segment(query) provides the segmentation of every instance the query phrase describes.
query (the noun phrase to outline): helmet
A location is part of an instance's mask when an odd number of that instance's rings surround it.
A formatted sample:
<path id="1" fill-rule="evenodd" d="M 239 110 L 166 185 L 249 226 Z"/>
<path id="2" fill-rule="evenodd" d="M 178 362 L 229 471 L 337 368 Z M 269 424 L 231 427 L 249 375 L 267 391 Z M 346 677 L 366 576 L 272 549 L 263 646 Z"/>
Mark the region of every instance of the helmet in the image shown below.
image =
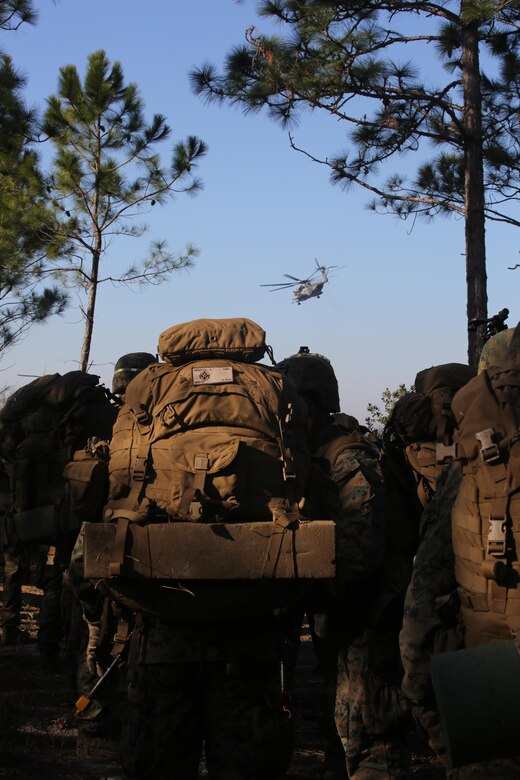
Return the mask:
<path id="1" fill-rule="evenodd" d="M 150 364 L 156 362 L 156 357 L 150 353 L 141 352 L 129 353 L 122 356 L 118 359 L 115 365 L 112 384 L 112 392 L 117 395 L 124 394 L 129 383 L 134 377 Z"/>
<path id="2" fill-rule="evenodd" d="M 338 384 L 332 365 L 326 357 L 317 353 L 310 353 L 309 347 L 300 347 L 299 352 L 278 363 L 276 367 L 279 371 L 289 378 L 301 395 L 310 396 L 325 410 L 332 413 L 339 412 L 340 408 Z"/>
<path id="3" fill-rule="evenodd" d="M 508 354 L 515 328 L 509 328 L 501 331 L 490 337 L 484 345 L 481 354 L 478 369 L 478 373 L 493 366 L 500 366 L 509 356 Z"/>

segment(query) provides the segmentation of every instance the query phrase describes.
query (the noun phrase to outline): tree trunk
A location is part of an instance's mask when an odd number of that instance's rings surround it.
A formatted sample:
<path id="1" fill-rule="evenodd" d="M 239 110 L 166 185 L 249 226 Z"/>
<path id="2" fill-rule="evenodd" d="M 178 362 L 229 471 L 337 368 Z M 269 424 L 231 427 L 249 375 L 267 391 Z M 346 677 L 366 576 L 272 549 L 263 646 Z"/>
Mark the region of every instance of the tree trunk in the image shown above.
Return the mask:
<path id="1" fill-rule="evenodd" d="M 101 253 L 100 249 L 96 249 L 93 253 L 93 257 L 90 278 L 90 282 L 88 298 L 85 314 L 85 326 L 80 361 L 80 370 L 86 372 L 88 371 L 94 320 L 98 281 L 99 266 Z"/>
<path id="2" fill-rule="evenodd" d="M 487 285 L 485 243 L 484 184 L 483 170 L 481 98 L 479 56 L 479 26 L 477 21 L 462 26 L 462 45 L 461 52 L 464 105 L 465 195 L 465 239 L 466 261 L 467 303 L 467 315 L 468 321 L 487 318 Z M 471 366 L 477 367 L 486 332 L 483 326 L 474 331 L 468 331 L 468 361 Z M 470 0 L 461 0 L 462 12 Z"/>

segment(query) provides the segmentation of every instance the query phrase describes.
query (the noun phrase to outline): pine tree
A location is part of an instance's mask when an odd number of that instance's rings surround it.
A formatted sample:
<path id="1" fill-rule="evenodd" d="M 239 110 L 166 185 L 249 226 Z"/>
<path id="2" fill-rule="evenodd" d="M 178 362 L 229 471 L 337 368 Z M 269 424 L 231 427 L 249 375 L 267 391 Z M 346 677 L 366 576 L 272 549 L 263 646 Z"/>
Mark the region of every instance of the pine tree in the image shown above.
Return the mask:
<path id="1" fill-rule="evenodd" d="M 0 29 L 7 31 L 17 30 L 23 23 L 27 23 L 34 24 L 37 18 L 37 14 L 34 9 L 32 0 L 0 0 Z"/>
<path id="2" fill-rule="evenodd" d="M 158 144 L 168 139 L 171 131 L 162 115 L 154 115 L 149 125 L 144 119 L 142 102 L 136 83 L 125 84 L 122 67 L 119 62 L 110 63 L 104 51 L 98 51 L 89 56 L 83 83 L 74 64 L 61 67 L 57 94 L 49 98 L 43 127 L 57 150 L 49 183 L 56 207 L 61 210 L 62 218 L 58 236 L 72 245 L 69 261 L 60 268 L 60 277 L 65 285 L 81 290 L 87 299 L 82 309 L 85 327 L 79 367 L 87 371 L 91 347 L 98 287 L 104 282 L 132 284 L 160 283 L 172 272 L 190 265 L 197 249 L 190 245 L 182 256 L 171 255 L 164 241 L 153 242 L 148 257 L 139 265 L 133 265 L 121 274 L 101 274 L 102 261 L 106 260 L 109 243 L 118 235 L 140 237 L 147 229 L 146 225 L 136 225 L 131 218 L 180 192 L 194 193 L 202 186 L 193 173 L 198 161 L 206 152 L 205 144 L 193 135 L 174 145 L 170 166 L 164 168 L 155 149 Z"/>
<path id="3" fill-rule="evenodd" d="M 17 72 L 10 57 L 0 52 L 0 356 L 22 336 L 32 324 L 45 321 L 50 315 L 63 312 L 68 297 L 54 285 L 44 287 L 43 282 L 61 248 L 52 236 L 54 217 L 53 211 L 48 202 L 34 142 L 37 135 L 37 116 L 25 104 L 23 97 L 25 78 Z M 37 17 L 31 0 L 0 0 L 0 31 L 15 31 L 24 23 L 34 23 Z"/>
<path id="4" fill-rule="evenodd" d="M 25 80 L 15 69 L 10 56 L 0 54 L 0 355 L 17 341 L 32 324 L 45 321 L 49 316 L 63 311 L 68 297 L 54 285 L 43 287 L 43 279 L 51 273 L 53 260 L 59 255 L 62 248 L 61 242 L 55 238 L 53 209 L 48 204 L 45 187 L 33 141 L 36 130 L 36 115 L 26 107 L 22 96 Z"/>
<path id="5" fill-rule="evenodd" d="M 465 228 L 468 320 L 487 318 L 485 219 L 520 226 L 510 204 L 520 196 L 518 111 L 520 106 L 519 3 L 505 0 L 448 0 L 443 3 L 400 0 L 357 2 L 336 2 L 332 0 L 264 0 L 259 5 L 260 14 L 281 24 L 285 36 L 265 36 L 250 28 L 247 45 L 236 47 L 228 54 L 223 72 L 208 63 L 191 73 L 194 90 L 207 98 L 242 105 L 247 112 L 266 108 L 270 116 L 288 126 L 299 118 L 302 109 L 321 109 L 349 127 L 349 152 L 320 158 L 303 149 L 297 150 L 330 167 L 332 181 L 347 188 L 356 183 L 374 194 L 372 208 L 391 211 L 400 217 L 458 214 L 464 218 Z M 415 176 L 409 182 L 402 173 L 382 179 L 391 158 L 422 150 Z M 483 328 L 469 333 L 469 364 L 476 365 L 484 337 Z M 420 73 L 421 55 L 435 50 L 440 74 Z M 484 46 L 494 73 L 486 75 L 479 59 Z"/>

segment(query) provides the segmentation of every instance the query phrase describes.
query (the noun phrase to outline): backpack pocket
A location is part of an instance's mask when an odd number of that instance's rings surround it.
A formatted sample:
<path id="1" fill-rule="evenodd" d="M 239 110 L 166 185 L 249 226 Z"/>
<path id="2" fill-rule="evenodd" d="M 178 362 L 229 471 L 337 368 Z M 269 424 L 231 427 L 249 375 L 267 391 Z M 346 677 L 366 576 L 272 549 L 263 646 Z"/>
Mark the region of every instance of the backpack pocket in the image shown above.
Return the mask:
<path id="1" fill-rule="evenodd" d="M 108 464 L 101 461 L 83 450 L 74 453 L 74 460 L 68 463 L 63 472 L 63 476 L 68 484 L 68 510 L 70 527 L 79 528 L 83 522 L 93 522 L 101 520 L 102 509 L 107 499 L 108 487 Z"/>
<path id="2" fill-rule="evenodd" d="M 173 466 L 170 476 L 170 503 L 167 513 L 183 517 L 187 513 L 194 519 L 212 521 L 233 518 L 240 521 L 270 519 L 272 515 L 269 506 L 274 497 L 284 497 L 284 487 L 279 445 L 274 442 L 262 438 L 256 433 L 237 428 L 223 430 L 207 429 L 179 434 L 173 438 L 170 452 Z"/>

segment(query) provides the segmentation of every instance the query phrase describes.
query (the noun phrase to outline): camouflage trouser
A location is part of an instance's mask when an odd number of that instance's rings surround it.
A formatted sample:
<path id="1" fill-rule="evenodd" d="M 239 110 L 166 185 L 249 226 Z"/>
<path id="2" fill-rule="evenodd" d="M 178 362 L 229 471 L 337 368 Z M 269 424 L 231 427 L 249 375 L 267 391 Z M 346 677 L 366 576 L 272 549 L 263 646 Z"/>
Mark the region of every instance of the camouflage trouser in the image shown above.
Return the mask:
<path id="1" fill-rule="evenodd" d="M 122 762 L 127 777 L 158 780 L 196 780 L 203 742 L 209 776 L 213 780 L 274 780 L 283 776 L 290 762 L 292 746 L 292 723 L 282 714 L 277 664 L 231 666 L 223 662 L 210 662 L 137 665 L 122 734 Z"/>
<path id="2" fill-rule="evenodd" d="M 40 611 L 38 617 L 38 651 L 44 655 L 54 655 L 58 652 L 62 631 L 61 617 L 62 571 L 59 561 L 59 553 L 55 553 L 55 548 L 48 545 L 34 544 L 30 545 L 19 545 L 4 548 L 3 607 L 0 611 L 0 627 L 19 627 L 22 602 L 22 586 L 31 567 L 36 565 L 36 586 L 42 589 L 43 595 Z"/>
<path id="3" fill-rule="evenodd" d="M 21 589 L 25 574 L 24 553 L 22 548 L 14 546 L 10 547 L 5 546 L 3 550 L 4 567 L 3 580 L 3 605 L 0 611 L 0 627 L 17 627 L 20 622 L 20 617 L 22 602 L 22 593 Z"/>
<path id="4" fill-rule="evenodd" d="M 71 664 L 75 664 L 83 648 L 88 635 L 88 629 L 83 616 L 82 606 L 67 577 L 66 570 L 63 577 L 60 607 L 61 605 L 61 620 L 65 649 L 68 658 Z"/>
<path id="5" fill-rule="evenodd" d="M 373 670 L 370 663 L 370 649 L 376 638 L 366 633 L 355 641 L 339 656 L 335 714 L 336 726 L 345 750 L 349 777 L 358 780 L 375 780 L 379 778 L 397 778 L 406 777 L 405 755 L 399 747 L 400 740 L 412 721 L 409 704 L 400 689 L 398 680 L 392 680 L 390 675 L 385 675 Z"/>
<path id="6" fill-rule="evenodd" d="M 39 560 L 38 573 L 36 585 L 44 591 L 38 620 L 38 636 L 37 643 L 39 652 L 46 656 L 54 656 L 58 654 L 62 632 L 62 611 L 61 606 L 63 575 L 59 560 L 59 555 L 53 546 L 41 546 L 39 552 Z"/>

